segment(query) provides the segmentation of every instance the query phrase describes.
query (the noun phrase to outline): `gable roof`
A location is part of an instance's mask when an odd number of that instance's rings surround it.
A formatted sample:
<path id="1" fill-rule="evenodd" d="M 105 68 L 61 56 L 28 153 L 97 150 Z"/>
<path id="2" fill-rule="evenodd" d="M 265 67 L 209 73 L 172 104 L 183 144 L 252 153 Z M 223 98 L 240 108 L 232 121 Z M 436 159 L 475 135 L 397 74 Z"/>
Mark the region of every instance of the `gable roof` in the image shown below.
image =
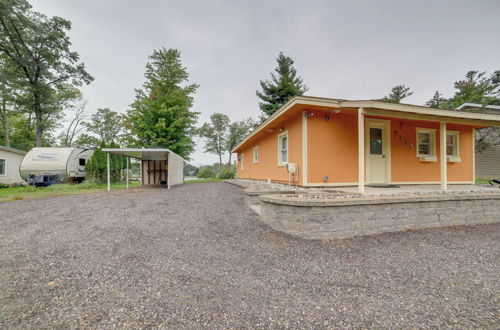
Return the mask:
<path id="1" fill-rule="evenodd" d="M 26 155 L 27 152 L 12 148 L 4 146 L 0 146 L 0 150 L 1 150 L 14 153 L 22 155 Z"/>
<path id="2" fill-rule="evenodd" d="M 287 102 L 278 110 L 253 131 L 234 148 L 232 152 L 236 152 L 250 140 L 265 129 L 270 127 L 278 119 L 297 106 L 310 106 L 325 110 L 345 108 L 358 109 L 356 108 L 374 109 L 379 110 L 385 116 L 391 116 L 391 114 L 411 119 L 417 116 L 427 116 L 431 117 L 435 120 L 441 120 L 450 122 L 463 123 L 466 121 L 470 124 L 474 124 L 480 126 L 500 126 L 500 115 L 492 114 L 466 112 L 455 110 L 445 110 L 416 105 L 391 103 L 378 100 L 348 100 L 327 98 L 310 96 L 295 96 Z"/>

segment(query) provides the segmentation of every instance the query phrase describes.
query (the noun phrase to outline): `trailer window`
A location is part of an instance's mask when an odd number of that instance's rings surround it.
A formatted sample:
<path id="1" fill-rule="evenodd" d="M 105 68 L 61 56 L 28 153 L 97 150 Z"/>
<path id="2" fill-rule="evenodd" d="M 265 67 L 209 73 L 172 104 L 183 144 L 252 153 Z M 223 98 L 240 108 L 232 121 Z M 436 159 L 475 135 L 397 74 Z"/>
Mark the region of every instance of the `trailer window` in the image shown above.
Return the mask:
<path id="1" fill-rule="evenodd" d="M 5 168 L 6 160 L 4 159 L 0 159 L 0 175 L 5 175 Z"/>
<path id="2" fill-rule="evenodd" d="M 79 161 L 79 165 L 81 166 L 85 166 L 86 163 L 86 159 L 82 158 L 80 158 Z"/>

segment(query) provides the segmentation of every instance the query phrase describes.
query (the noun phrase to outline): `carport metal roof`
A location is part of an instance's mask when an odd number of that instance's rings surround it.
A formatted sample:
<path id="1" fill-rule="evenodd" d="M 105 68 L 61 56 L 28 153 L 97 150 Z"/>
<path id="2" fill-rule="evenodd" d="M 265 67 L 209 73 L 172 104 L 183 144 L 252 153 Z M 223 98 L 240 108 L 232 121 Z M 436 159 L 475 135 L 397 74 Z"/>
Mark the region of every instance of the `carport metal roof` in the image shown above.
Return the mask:
<path id="1" fill-rule="evenodd" d="M 170 150 L 166 148 L 103 148 L 102 151 L 111 154 L 115 154 L 133 158 L 143 160 L 164 160 L 168 159 L 168 154 L 171 154 L 184 160 L 184 159 Z"/>
<path id="2" fill-rule="evenodd" d="M 184 159 L 170 150 L 166 148 L 103 148 L 102 151 L 107 153 L 107 190 L 110 191 L 111 189 L 110 174 L 110 160 L 109 155 L 114 154 L 137 159 L 142 160 L 167 160 L 169 154 L 179 158 L 185 161 Z M 127 161 L 126 184 L 127 190 L 129 187 L 129 178 L 128 163 Z M 170 183 L 169 188 L 170 190 Z"/>

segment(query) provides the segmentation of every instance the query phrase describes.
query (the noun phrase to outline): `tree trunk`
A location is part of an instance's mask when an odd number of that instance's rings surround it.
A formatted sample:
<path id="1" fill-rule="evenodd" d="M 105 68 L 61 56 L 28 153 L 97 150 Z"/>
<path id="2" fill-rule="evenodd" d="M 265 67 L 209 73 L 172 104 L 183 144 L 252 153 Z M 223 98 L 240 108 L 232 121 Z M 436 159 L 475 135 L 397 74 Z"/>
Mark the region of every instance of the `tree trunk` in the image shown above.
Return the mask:
<path id="1" fill-rule="evenodd" d="M 36 126 L 35 135 L 35 146 L 37 147 L 41 147 L 42 145 L 42 136 L 43 132 L 42 125 L 42 113 L 40 96 L 39 94 L 35 92 L 34 97 L 34 101 L 35 123 L 35 128 Z"/>
<path id="2" fill-rule="evenodd" d="M 219 153 L 219 172 L 222 168 L 222 153 Z"/>
<path id="3" fill-rule="evenodd" d="M 10 141 L 9 136 L 10 132 L 9 127 L 7 112 L 6 101 L 4 98 L 2 101 L 1 116 L 4 138 L 4 144 L 6 147 L 10 147 Z"/>
<path id="4" fill-rule="evenodd" d="M 228 165 L 231 166 L 231 162 L 232 154 L 231 150 L 229 150 L 229 156 Z"/>

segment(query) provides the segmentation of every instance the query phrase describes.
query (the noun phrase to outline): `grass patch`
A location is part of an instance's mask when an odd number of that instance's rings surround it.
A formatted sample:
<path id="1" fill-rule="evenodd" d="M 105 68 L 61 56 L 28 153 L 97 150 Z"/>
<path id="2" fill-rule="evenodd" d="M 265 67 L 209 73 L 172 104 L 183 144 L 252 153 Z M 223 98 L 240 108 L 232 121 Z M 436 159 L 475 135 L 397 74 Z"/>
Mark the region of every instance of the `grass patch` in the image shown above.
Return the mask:
<path id="1" fill-rule="evenodd" d="M 43 198 L 79 194 L 89 193 L 101 191 L 105 191 L 107 188 L 107 184 L 85 183 L 79 184 L 57 184 L 47 187 L 41 187 L 39 188 L 30 186 L 22 187 L 12 187 L 0 189 L 0 201 L 6 201 L 19 200 L 29 198 Z M 126 182 L 116 182 L 111 184 L 111 189 L 113 190 L 126 189 Z M 138 182 L 130 182 L 130 187 L 140 186 Z"/>
<path id="2" fill-rule="evenodd" d="M 476 178 L 475 183 L 478 184 L 489 184 L 489 179 L 484 179 Z"/>
<path id="3" fill-rule="evenodd" d="M 223 180 L 224 179 L 216 178 L 209 178 L 205 179 L 191 180 L 184 181 L 184 184 L 199 183 L 217 182 L 219 182 Z"/>

